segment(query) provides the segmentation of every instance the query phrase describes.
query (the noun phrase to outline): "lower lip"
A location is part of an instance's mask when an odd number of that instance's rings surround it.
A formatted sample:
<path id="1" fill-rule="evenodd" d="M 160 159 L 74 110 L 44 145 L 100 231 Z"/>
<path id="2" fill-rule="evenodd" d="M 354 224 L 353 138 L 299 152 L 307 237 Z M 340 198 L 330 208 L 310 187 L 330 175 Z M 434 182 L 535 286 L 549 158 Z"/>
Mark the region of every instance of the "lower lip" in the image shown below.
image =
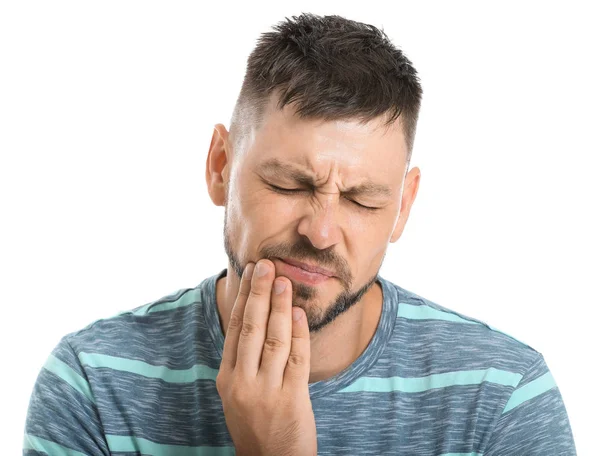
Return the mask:
<path id="1" fill-rule="evenodd" d="M 277 275 L 284 275 L 291 279 L 313 285 L 319 284 L 331 278 L 331 277 L 322 274 L 309 272 L 285 262 L 286 261 L 280 260 L 281 266 L 281 272 L 277 271 Z"/>

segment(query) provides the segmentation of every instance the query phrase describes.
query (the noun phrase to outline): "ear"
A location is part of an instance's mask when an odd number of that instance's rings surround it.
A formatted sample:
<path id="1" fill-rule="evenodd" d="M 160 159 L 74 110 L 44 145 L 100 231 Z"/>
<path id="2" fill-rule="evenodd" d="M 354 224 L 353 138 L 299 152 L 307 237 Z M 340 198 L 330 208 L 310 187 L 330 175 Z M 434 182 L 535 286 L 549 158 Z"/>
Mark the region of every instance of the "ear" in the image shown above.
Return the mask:
<path id="1" fill-rule="evenodd" d="M 228 142 L 228 137 L 229 133 L 223 124 L 217 124 L 214 128 L 206 162 L 206 172 L 205 177 L 209 195 L 214 204 L 218 206 L 225 206 L 226 202 L 227 187 L 229 179 L 230 165 L 229 159 L 231 155 Z"/>
<path id="2" fill-rule="evenodd" d="M 417 194 L 420 181 L 420 171 L 418 167 L 413 167 L 407 174 L 405 178 L 403 192 L 401 207 L 397 222 L 391 237 L 390 239 L 390 243 L 395 243 L 400 238 L 409 216 L 410 210 Z"/>

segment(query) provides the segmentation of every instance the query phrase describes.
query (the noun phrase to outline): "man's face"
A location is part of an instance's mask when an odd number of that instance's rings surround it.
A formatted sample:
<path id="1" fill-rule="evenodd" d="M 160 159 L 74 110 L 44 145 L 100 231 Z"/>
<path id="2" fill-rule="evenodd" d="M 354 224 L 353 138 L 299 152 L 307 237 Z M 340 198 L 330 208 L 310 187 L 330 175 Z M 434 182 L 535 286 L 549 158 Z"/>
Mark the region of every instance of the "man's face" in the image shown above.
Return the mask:
<path id="1" fill-rule="evenodd" d="M 233 269 L 240 279 L 246 264 L 264 258 L 272 260 L 276 267 L 276 276 L 283 275 L 282 257 L 325 268 L 335 275 L 318 284 L 311 284 L 289 277 L 293 286 L 293 303 L 306 311 L 310 332 L 316 332 L 360 300 L 375 282 L 389 242 L 395 242 L 403 228 L 398 226 L 406 164 L 406 146 L 401 129 L 397 124 L 387 130 L 377 128 L 381 121 L 374 121 L 364 126 L 355 121 L 329 122 L 299 119 L 288 104 L 283 111 L 273 109 L 273 101 L 261 128 L 246 136 L 242 145 L 231 160 L 228 180 L 225 184 L 225 218 L 224 231 L 225 249 Z M 369 183 L 376 184 L 355 193 L 350 189 Z M 298 191 L 283 192 L 272 186 Z M 373 211 L 362 206 L 377 208 Z"/>

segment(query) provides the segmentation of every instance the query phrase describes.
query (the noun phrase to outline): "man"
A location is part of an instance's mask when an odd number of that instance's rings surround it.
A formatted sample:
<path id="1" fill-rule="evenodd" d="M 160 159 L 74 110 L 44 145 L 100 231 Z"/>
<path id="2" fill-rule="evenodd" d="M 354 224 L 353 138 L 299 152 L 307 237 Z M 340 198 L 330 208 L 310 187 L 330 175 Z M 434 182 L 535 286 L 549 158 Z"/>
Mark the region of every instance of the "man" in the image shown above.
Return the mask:
<path id="1" fill-rule="evenodd" d="M 93 323 L 62 338 L 41 370 L 32 393 L 25 430 L 23 454 L 118 455 L 189 455 L 212 454 L 270 455 L 359 454 L 388 455 L 575 455 L 575 447 L 563 400 L 541 353 L 478 320 L 447 309 L 384 279 L 378 274 L 388 246 L 400 238 L 418 191 L 421 170 L 409 166 L 422 92 L 417 74 L 409 60 L 377 28 L 335 16 L 302 15 L 280 23 L 273 32 L 264 34 L 248 60 L 247 72 L 228 132 L 221 123 L 215 126 L 206 164 L 206 182 L 212 202 L 225 208 L 224 243 L 230 264 L 192 289 L 185 289 L 148 304 Z"/>

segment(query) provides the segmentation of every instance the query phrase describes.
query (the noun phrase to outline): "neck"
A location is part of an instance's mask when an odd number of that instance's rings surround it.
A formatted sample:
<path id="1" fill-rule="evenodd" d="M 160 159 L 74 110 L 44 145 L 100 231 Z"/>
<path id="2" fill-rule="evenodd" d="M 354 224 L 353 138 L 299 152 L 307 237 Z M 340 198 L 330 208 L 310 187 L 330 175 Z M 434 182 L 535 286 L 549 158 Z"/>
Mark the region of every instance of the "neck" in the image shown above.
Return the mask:
<path id="1" fill-rule="evenodd" d="M 364 351 L 372 339 L 376 331 L 382 311 L 383 301 L 383 294 L 379 283 L 375 282 L 362 299 L 340 315 L 332 322 L 320 330 L 318 334 L 311 334 L 311 367 L 309 379 L 309 383 L 325 380 L 334 376 L 352 364 Z M 216 286 L 216 294 L 218 314 L 222 332 L 226 336 L 232 309 L 238 294 L 240 281 L 229 265 L 226 276 L 218 280 Z"/>

